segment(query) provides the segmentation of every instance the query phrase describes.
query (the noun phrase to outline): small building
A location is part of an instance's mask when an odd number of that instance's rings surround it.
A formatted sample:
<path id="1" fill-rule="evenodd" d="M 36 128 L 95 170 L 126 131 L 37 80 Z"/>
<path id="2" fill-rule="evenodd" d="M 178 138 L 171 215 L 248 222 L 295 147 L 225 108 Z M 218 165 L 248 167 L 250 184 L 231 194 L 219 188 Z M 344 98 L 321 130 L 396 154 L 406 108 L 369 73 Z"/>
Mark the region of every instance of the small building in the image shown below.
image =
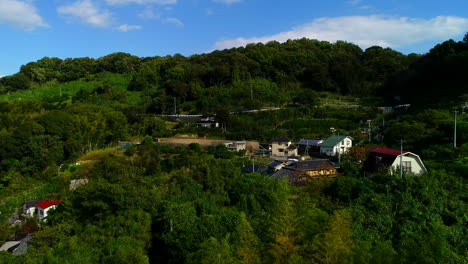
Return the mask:
<path id="1" fill-rule="evenodd" d="M 28 249 L 28 245 L 31 239 L 31 235 L 28 235 L 24 237 L 15 241 L 7 241 L 0 247 L 0 251 L 4 251 L 8 252 L 13 254 L 11 255 L 17 256 L 22 255 L 27 253 Z"/>
<path id="2" fill-rule="evenodd" d="M 44 220 L 48 215 L 48 213 L 51 209 L 55 209 L 60 202 L 59 200 L 54 200 L 50 201 L 44 201 L 36 205 L 36 206 L 38 210 L 38 217 L 40 220 Z"/>
<path id="3" fill-rule="evenodd" d="M 287 165 L 287 162 L 279 160 L 275 160 L 269 163 L 268 162 L 267 168 L 268 166 L 268 171 L 269 173 L 273 173 L 280 170 L 285 166 Z"/>
<path id="4" fill-rule="evenodd" d="M 352 146 L 352 138 L 348 136 L 332 135 L 320 144 L 320 153 L 323 154 L 330 156 L 336 156 L 339 154 L 344 154 L 349 151 L 349 150 Z"/>
<path id="5" fill-rule="evenodd" d="M 29 217 L 33 217 L 37 211 L 36 210 L 36 205 L 44 201 L 42 200 L 31 200 L 23 203 L 23 214 Z"/>
<path id="6" fill-rule="evenodd" d="M 427 173 L 427 169 L 418 155 L 408 151 L 403 151 L 394 149 L 384 148 L 375 148 L 369 152 L 368 156 L 364 163 L 363 169 L 365 173 L 372 174 L 380 172 L 399 173 L 400 169 L 400 161 L 402 169 L 405 174 L 414 175 L 418 175 L 422 174 Z"/>
<path id="7" fill-rule="evenodd" d="M 21 241 L 6 241 L 0 248 L 0 252 L 3 251 L 4 251 L 8 252 L 13 253 L 16 249 L 21 243 Z"/>
<path id="8" fill-rule="evenodd" d="M 229 151 L 237 151 L 246 150 L 246 141 L 235 141 L 237 142 L 232 142 L 224 143 L 224 144 Z"/>
<path id="9" fill-rule="evenodd" d="M 273 139 L 272 144 L 272 155 L 277 157 L 281 157 L 296 156 L 298 155 L 296 146 L 292 144 L 292 141 L 288 138 L 284 137 L 281 137 Z"/>

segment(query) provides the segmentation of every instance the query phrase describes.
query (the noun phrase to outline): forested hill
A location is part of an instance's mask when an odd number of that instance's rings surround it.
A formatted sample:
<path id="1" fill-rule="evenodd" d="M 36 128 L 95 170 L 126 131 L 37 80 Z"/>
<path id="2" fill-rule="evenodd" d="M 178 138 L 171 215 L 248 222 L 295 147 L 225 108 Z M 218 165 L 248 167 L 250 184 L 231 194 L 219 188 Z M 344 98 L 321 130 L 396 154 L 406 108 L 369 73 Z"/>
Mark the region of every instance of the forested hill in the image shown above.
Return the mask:
<path id="1" fill-rule="evenodd" d="M 154 100 L 146 99 L 144 104 L 150 112 L 165 112 L 168 105 L 172 105 L 174 96 L 178 103 L 196 102 L 196 111 L 214 112 L 217 108 L 256 108 L 268 105 L 282 105 L 296 101 L 311 91 L 326 91 L 348 95 L 361 95 L 374 94 L 385 82 L 410 66 L 422 57 L 416 54 L 404 55 L 396 51 L 379 47 L 371 47 L 364 51 L 355 44 L 339 41 L 333 44 L 323 41 L 305 39 L 291 40 L 284 43 L 272 42 L 265 44 L 251 44 L 244 47 L 185 57 L 177 54 L 173 56 L 141 58 L 124 53 L 116 53 L 97 59 L 87 58 L 63 59 L 46 57 L 36 62 L 32 62 L 22 66 L 20 72 L 0 80 L 0 93 L 5 93 L 63 83 L 80 80 L 90 82 L 104 72 L 116 73 L 129 78 L 128 91 L 143 92 Z M 249 88 L 253 89 L 253 101 Z"/>
<path id="2" fill-rule="evenodd" d="M 334 44 L 324 41 L 304 39 L 290 40 L 284 43 L 272 42 L 265 44 L 250 44 L 244 47 L 187 57 L 177 54 L 173 56 L 140 58 L 126 53 L 114 53 L 97 59 L 87 58 L 63 59 L 46 57 L 36 62 L 32 62 L 22 66 L 19 73 L 0 79 L 0 93 L 4 93 L 37 88 L 45 85 L 65 83 L 78 80 L 90 81 L 95 80 L 94 76 L 107 72 L 124 75 L 128 79 L 127 90 L 144 92 L 146 96 L 143 104 L 149 112 L 167 112 L 175 97 L 179 104 L 194 101 L 195 105 L 186 106 L 186 110 L 213 112 L 220 108 L 226 109 L 257 108 L 267 105 L 282 105 L 293 102 L 297 102 L 299 98 L 312 97 L 309 91 L 325 91 L 347 95 L 381 95 L 390 103 L 428 103 L 432 100 L 420 100 L 422 93 L 433 99 L 447 98 L 453 99 L 467 92 L 464 76 L 468 70 L 468 41 L 457 42 L 450 40 L 436 46 L 426 55 L 409 54 L 405 55 L 388 48 L 371 47 L 363 51 L 360 47 L 351 43 L 339 41 Z M 249 89 L 253 88 L 253 100 Z"/>
<path id="3" fill-rule="evenodd" d="M 422 57 L 408 68 L 401 72 L 395 77 L 389 79 L 385 85 L 380 88 L 380 94 L 385 96 L 389 99 L 399 98 L 403 102 L 426 106 L 429 104 L 444 104 L 458 98 L 467 101 L 468 88 L 466 77 L 468 73 L 468 33 L 462 42 L 457 42 L 449 40 L 437 45 L 431 49 L 429 53 Z"/>

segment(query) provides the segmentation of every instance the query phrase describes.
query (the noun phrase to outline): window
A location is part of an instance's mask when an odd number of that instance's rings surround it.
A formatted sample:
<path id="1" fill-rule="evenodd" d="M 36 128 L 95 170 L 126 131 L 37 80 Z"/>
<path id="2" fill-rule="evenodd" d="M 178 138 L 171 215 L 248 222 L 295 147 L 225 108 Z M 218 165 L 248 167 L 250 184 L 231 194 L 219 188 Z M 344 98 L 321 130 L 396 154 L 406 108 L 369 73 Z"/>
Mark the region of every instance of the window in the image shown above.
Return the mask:
<path id="1" fill-rule="evenodd" d="M 284 152 L 284 149 L 280 148 L 279 147 L 278 152 Z"/>
<path id="2" fill-rule="evenodd" d="M 341 145 L 343 146 L 344 145 L 344 141 L 341 141 Z"/>
<path id="3" fill-rule="evenodd" d="M 351 141 L 347 140 L 349 141 L 346 141 L 347 146 L 349 147 L 351 145 Z"/>
<path id="4" fill-rule="evenodd" d="M 411 172 L 412 171 L 411 168 L 411 161 L 402 161 L 402 165 L 403 171 L 407 172 Z"/>

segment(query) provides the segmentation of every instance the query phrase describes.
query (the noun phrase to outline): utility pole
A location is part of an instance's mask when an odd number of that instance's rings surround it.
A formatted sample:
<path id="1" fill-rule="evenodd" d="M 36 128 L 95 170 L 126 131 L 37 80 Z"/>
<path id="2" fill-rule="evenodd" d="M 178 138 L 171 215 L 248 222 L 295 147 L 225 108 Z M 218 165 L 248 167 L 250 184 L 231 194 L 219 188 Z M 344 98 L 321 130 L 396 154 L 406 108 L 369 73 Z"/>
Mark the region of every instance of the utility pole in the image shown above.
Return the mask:
<path id="1" fill-rule="evenodd" d="M 254 168 L 255 164 L 255 160 L 254 162 L 255 157 L 253 155 L 252 160 L 252 172 L 256 172 L 255 170 L 255 166 Z"/>
<path id="2" fill-rule="evenodd" d="M 253 100 L 253 89 L 251 84 L 250 87 L 251 100 Z"/>
<path id="3" fill-rule="evenodd" d="M 456 137 L 457 125 L 457 113 L 460 111 L 455 110 L 454 113 L 455 114 L 454 117 L 454 148 L 458 147 L 457 146 L 456 138 L 457 136 Z"/>
<path id="4" fill-rule="evenodd" d="M 176 101 L 176 97 L 174 97 L 174 114 L 175 116 L 177 112 Z"/>
<path id="5" fill-rule="evenodd" d="M 371 124 L 372 120 L 367 120 L 368 124 L 368 139 L 370 143 L 371 141 Z"/>
<path id="6" fill-rule="evenodd" d="M 340 166 L 341 162 L 341 157 L 340 148 L 338 145 L 338 163 Z M 339 143 L 339 140 L 340 136 L 338 131 L 337 135 L 338 133 L 338 136 L 336 140 L 337 144 L 336 145 L 340 144 Z"/>
<path id="7" fill-rule="evenodd" d="M 402 178 L 403 174 L 402 158 L 403 150 L 403 141 L 401 138 L 400 143 L 400 178 Z"/>

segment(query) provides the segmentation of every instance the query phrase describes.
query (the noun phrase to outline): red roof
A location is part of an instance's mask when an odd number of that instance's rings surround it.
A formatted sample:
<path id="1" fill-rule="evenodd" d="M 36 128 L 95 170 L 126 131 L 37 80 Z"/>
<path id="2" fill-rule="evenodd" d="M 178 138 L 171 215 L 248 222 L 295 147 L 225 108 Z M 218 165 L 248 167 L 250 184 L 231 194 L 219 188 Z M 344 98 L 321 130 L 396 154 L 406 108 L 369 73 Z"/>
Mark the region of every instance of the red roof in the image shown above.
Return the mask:
<path id="1" fill-rule="evenodd" d="M 54 200 L 52 201 L 44 201 L 36 205 L 36 206 L 40 208 L 45 209 L 49 207 L 55 205 L 57 205 L 61 202 L 58 200 Z"/>
<path id="2" fill-rule="evenodd" d="M 402 153 L 407 153 L 407 151 L 405 151 L 401 152 L 400 150 L 385 148 L 376 148 L 371 151 L 373 153 L 385 154 L 388 155 L 397 156 L 401 154 Z"/>

